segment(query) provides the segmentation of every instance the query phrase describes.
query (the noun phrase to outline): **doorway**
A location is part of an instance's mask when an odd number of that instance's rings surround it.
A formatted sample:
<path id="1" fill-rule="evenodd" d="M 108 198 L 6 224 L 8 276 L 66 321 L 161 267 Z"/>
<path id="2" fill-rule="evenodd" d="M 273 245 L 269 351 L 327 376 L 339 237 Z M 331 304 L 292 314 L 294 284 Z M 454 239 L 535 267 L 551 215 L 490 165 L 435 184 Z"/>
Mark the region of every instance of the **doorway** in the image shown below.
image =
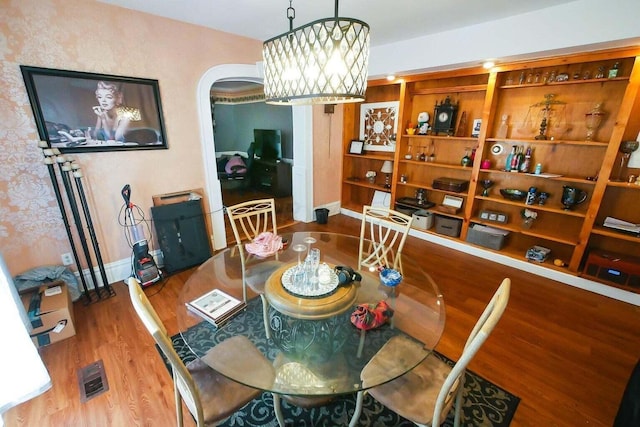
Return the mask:
<path id="1" fill-rule="evenodd" d="M 233 79 L 222 79 L 215 82 L 211 89 L 211 105 L 218 177 L 220 181 L 223 205 L 228 206 L 251 200 L 274 198 L 276 209 L 276 222 L 279 228 L 294 223 L 293 214 L 292 180 L 293 150 L 293 128 L 291 107 L 269 105 L 264 102 L 264 89 L 261 83 L 244 81 Z M 227 218 L 226 227 L 227 243 L 235 241 Z"/>
<path id="2" fill-rule="evenodd" d="M 209 201 L 213 228 L 212 244 L 215 249 L 226 247 L 225 219 L 223 210 L 222 191 L 216 160 L 216 143 L 212 123 L 212 109 L 210 99 L 210 90 L 217 81 L 233 80 L 250 82 L 263 84 L 259 65 L 233 64 L 228 64 L 213 67 L 204 73 L 199 82 L 197 92 L 199 119 L 201 130 L 202 153 L 206 184 L 206 190 Z M 312 150 L 312 110 L 310 106 L 295 106 L 291 108 L 292 122 L 293 144 L 292 189 L 293 220 L 310 223 L 313 219 L 313 178 L 312 169 L 313 165 Z"/>

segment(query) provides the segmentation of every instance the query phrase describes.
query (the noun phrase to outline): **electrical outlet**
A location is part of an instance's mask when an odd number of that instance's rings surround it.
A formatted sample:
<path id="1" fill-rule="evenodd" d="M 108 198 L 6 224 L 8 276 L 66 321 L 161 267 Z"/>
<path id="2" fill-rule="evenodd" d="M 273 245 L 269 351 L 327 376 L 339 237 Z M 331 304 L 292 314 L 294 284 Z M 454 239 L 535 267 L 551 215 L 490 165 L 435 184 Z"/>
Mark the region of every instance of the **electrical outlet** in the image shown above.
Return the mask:
<path id="1" fill-rule="evenodd" d="M 63 253 L 61 256 L 62 261 L 63 265 L 68 266 L 73 264 L 73 260 L 72 255 L 71 253 Z"/>

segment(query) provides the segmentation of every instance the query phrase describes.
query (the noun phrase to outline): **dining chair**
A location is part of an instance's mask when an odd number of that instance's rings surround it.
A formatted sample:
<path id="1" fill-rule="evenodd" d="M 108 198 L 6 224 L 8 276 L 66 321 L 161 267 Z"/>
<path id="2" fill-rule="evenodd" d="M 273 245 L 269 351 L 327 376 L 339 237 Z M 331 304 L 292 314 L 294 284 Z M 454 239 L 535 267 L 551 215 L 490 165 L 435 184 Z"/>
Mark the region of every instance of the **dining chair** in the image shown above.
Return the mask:
<path id="1" fill-rule="evenodd" d="M 198 427 L 215 425 L 228 417 L 249 402 L 260 395 L 260 391 L 232 381 L 211 368 L 199 358 L 185 365 L 175 350 L 162 322 L 135 278 L 129 278 L 128 285 L 131 302 L 138 316 L 170 364 L 174 383 L 174 392 L 178 426 L 182 427 L 184 422 L 182 404 L 183 400 L 196 422 Z M 243 366 L 250 366 L 258 372 L 270 373 L 271 364 L 266 360 L 246 337 L 233 337 L 241 339 L 228 339 L 214 347 L 216 353 L 235 354 L 243 358 Z"/>
<path id="2" fill-rule="evenodd" d="M 407 215 L 388 208 L 364 206 L 362 217 L 358 261 L 359 267 L 374 268 L 381 266 L 387 266 L 401 271 L 401 257 L 395 257 L 401 254 L 413 220 L 412 216 Z M 365 242 L 368 247 L 365 249 Z"/>
<path id="3" fill-rule="evenodd" d="M 269 231 L 277 235 L 277 229 L 275 205 L 275 199 L 260 199 L 243 202 L 235 205 L 226 207 L 226 211 L 230 222 L 237 245 L 241 246 L 243 242 L 252 241 L 261 233 Z M 267 338 L 271 337 L 268 318 L 268 303 L 264 294 L 265 281 L 247 281 L 245 271 L 246 271 L 245 264 L 247 260 L 243 249 L 242 251 L 243 270 L 242 273 L 243 287 L 248 286 L 260 296 L 263 308 L 263 319 Z"/>
<path id="4" fill-rule="evenodd" d="M 428 357 L 414 369 L 392 381 L 372 388 L 368 391 L 376 400 L 388 408 L 419 426 L 440 426 L 453 406 L 454 408 L 454 426 L 459 427 L 464 385 L 464 375 L 468 364 L 491 333 L 504 312 L 508 303 L 511 282 L 509 278 L 505 278 L 493 296 L 469 335 L 460 358 L 453 367 L 433 356 Z M 397 356 L 394 345 L 389 346 L 385 345 L 368 363 L 360 374 L 364 386 L 371 384 L 377 373 L 386 366 L 391 366 L 392 359 Z"/>

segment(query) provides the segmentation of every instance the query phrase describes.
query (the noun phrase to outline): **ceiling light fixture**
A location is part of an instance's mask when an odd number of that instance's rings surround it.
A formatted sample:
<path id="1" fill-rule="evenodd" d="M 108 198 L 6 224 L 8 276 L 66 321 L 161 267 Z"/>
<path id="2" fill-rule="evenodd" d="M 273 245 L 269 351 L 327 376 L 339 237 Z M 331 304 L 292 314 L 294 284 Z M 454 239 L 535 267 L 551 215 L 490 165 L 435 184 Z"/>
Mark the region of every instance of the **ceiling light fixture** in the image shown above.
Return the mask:
<path id="1" fill-rule="evenodd" d="M 289 20 L 289 31 L 264 42 L 263 47 L 265 101 L 270 104 L 287 105 L 312 104 L 331 104 L 363 101 L 367 85 L 369 48 L 369 26 L 360 20 L 338 17 L 338 0 L 335 0 L 335 17 L 317 20 L 293 30 L 293 22 L 295 11 L 290 1 L 286 16 Z"/>

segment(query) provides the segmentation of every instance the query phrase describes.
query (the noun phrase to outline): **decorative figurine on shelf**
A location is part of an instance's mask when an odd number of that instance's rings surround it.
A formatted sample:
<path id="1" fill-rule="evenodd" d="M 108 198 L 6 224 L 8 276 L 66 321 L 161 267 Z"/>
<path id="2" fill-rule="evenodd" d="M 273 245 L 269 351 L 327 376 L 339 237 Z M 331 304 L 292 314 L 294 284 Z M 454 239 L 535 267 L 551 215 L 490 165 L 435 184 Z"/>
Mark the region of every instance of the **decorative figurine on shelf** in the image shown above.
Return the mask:
<path id="1" fill-rule="evenodd" d="M 429 114 L 426 112 L 420 112 L 417 119 L 418 123 L 418 134 L 421 135 L 425 135 L 428 133 L 429 127 Z"/>
<path id="2" fill-rule="evenodd" d="M 535 211 L 526 208 L 521 210 L 521 216 L 523 220 L 523 222 L 522 226 L 527 229 L 530 228 L 537 217 L 538 213 Z"/>
<path id="3" fill-rule="evenodd" d="M 376 176 L 377 174 L 375 171 L 371 170 L 370 170 L 366 172 L 365 176 L 369 183 L 375 183 Z"/>

